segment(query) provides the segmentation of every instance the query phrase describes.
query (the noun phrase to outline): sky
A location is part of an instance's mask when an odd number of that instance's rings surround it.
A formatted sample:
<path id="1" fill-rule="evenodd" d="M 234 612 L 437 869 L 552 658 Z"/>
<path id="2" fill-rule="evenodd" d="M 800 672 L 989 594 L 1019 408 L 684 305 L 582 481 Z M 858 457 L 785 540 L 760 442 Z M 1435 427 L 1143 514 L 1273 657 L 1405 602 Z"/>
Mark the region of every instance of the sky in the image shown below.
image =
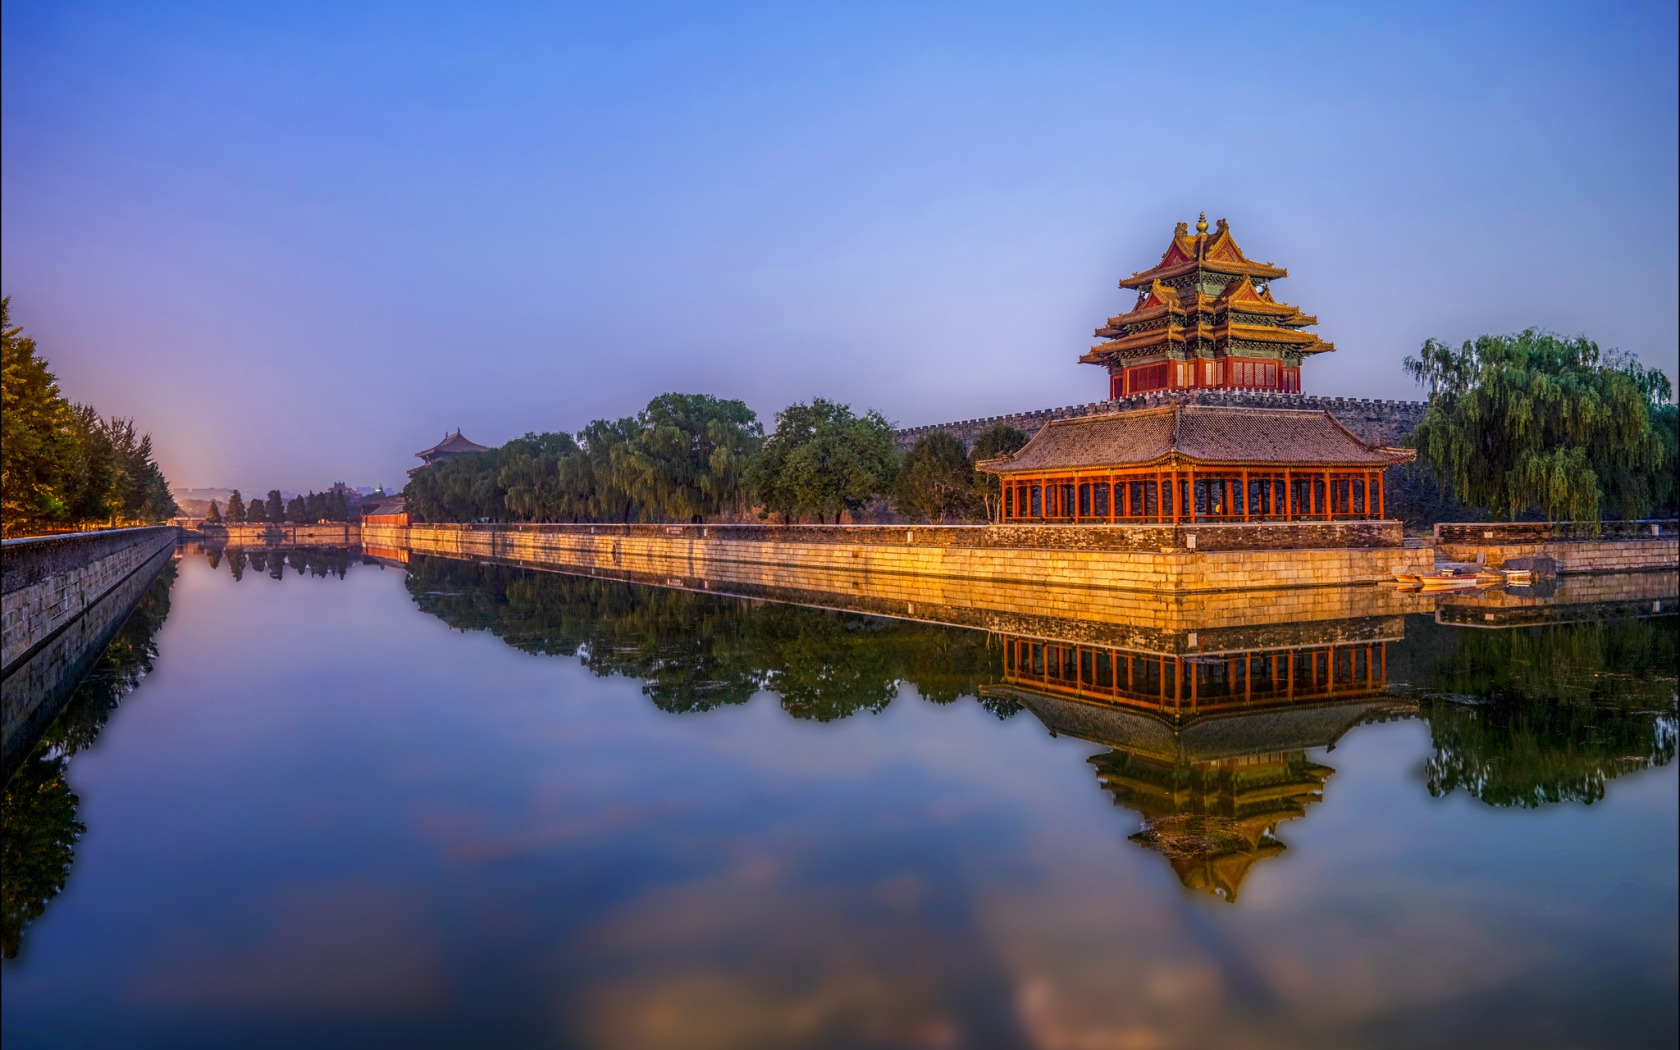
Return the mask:
<path id="1" fill-rule="evenodd" d="M 69 398 L 139 421 L 175 487 L 322 488 L 331 482 L 400 485 L 415 453 L 457 427 L 483 444 L 633 413 L 663 391 L 742 398 L 768 425 L 784 405 L 822 395 L 912 425 L 1094 401 L 1107 395 L 1103 370 L 1076 363 L 1104 319 L 1132 305 L 1115 281 L 1157 263 L 1176 222 L 1225 217 L 1246 254 L 1290 268 L 1273 293 L 1319 318 L 1317 333 L 1338 347 L 1302 370 L 1308 393 L 1405 400 L 1422 396 L 1399 364 L 1429 336 L 1453 342 L 1533 326 L 1588 337 L 1676 375 L 1680 149 L 1675 4 L 1372 4 L 762 4 L 96 4 L 10 0 L 0 11 L 0 271 L 14 322 L 36 337 Z"/>

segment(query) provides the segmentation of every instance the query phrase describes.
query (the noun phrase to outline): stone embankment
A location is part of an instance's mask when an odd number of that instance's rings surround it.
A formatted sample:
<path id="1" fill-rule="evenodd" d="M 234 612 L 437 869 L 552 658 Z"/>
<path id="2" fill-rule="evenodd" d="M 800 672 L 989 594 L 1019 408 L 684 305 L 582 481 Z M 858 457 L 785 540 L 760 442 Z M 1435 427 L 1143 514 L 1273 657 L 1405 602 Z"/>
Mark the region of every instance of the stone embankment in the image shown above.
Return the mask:
<path id="1" fill-rule="evenodd" d="M 294 524 L 261 524 L 201 525 L 198 530 L 207 544 L 236 547 L 255 547 L 302 544 L 339 545 L 360 543 L 359 526 L 355 524 L 335 523 L 321 523 L 312 525 Z"/>
<path id="2" fill-rule="evenodd" d="M 1395 571 L 1429 571 L 1434 559 L 1430 548 L 1406 548 L 1396 521 L 1245 525 L 1151 526 L 1004 526 L 460 525 L 362 526 L 363 545 L 458 557 L 485 557 L 554 568 L 622 570 L 652 575 L 697 578 L 739 574 L 749 566 L 794 587 L 801 573 L 846 574 L 863 579 L 893 577 L 922 581 L 931 594 L 941 586 L 932 581 L 957 579 L 997 587 L 1112 589 L 1175 594 L 1362 584 L 1391 580 Z"/>
<path id="3" fill-rule="evenodd" d="M 174 552 L 178 530 L 172 525 L 3 541 L 0 550 L 3 631 L 0 642 L 3 651 L 4 765 L 7 776 L 123 623 Z"/>
<path id="4" fill-rule="evenodd" d="M 1680 563 L 1680 532 L 1674 519 L 1658 521 L 1608 522 L 1600 524 L 1576 522 L 1446 523 L 1434 526 L 1437 554 L 1448 561 L 1481 563 L 1497 569 L 1511 559 L 1541 557 L 1555 560 L 1559 574 L 1612 573 L 1673 569 Z"/>

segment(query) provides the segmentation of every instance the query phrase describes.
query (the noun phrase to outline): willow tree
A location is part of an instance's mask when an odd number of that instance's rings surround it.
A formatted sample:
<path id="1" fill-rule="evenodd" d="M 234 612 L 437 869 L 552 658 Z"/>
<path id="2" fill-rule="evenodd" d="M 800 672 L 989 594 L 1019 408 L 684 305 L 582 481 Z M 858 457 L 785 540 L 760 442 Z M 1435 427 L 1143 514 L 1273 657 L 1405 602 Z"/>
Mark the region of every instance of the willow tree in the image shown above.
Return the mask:
<path id="1" fill-rule="evenodd" d="M 1515 335 L 1483 336 L 1456 349 L 1432 339 L 1425 342 L 1418 357 L 1406 357 L 1405 369 L 1430 391 L 1429 408 L 1412 437 L 1422 463 L 1463 502 L 1512 517 L 1537 508 L 1550 520 L 1570 519 L 1596 522 L 1608 513 L 1631 518 L 1645 514 L 1662 496 L 1661 471 L 1673 468 L 1653 420 L 1672 393 L 1665 376 L 1644 369 L 1628 356 L 1602 354 L 1598 346 L 1584 337 L 1569 339 L 1531 329 Z"/>
<path id="2" fill-rule="evenodd" d="M 620 487 L 651 516 L 672 520 L 697 522 L 710 515 L 743 510 L 746 494 L 745 472 L 763 442 L 763 429 L 755 414 L 744 402 L 700 394 L 667 393 L 654 398 L 638 416 L 628 439 L 611 453 L 612 472 Z"/>

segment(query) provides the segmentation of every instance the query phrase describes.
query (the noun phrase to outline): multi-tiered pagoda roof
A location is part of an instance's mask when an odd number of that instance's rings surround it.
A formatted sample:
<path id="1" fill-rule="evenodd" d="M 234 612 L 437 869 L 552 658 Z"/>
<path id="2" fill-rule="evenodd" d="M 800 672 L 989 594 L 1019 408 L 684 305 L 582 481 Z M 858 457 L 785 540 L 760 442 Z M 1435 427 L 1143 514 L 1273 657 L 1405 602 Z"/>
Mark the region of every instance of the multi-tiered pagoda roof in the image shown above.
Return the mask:
<path id="1" fill-rule="evenodd" d="M 1159 265 L 1121 280 L 1118 287 L 1139 292 L 1132 310 L 1111 318 L 1094 333 L 1102 340 L 1079 360 L 1106 366 L 1111 376 L 1110 398 L 1160 389 L 1231 388 L 1300 391 L 1299 368 L 1306 356 L 1334 350 L 1333 345 L 1304 330 L 1318 319 L 1274 298 L 1269 282 L 1287 275 L 1287 269 L 1247 259 L 1221 218 L 1210 233 L 1204 213 L 1192 234 L 1185 223 L 1179 223 Z"/>

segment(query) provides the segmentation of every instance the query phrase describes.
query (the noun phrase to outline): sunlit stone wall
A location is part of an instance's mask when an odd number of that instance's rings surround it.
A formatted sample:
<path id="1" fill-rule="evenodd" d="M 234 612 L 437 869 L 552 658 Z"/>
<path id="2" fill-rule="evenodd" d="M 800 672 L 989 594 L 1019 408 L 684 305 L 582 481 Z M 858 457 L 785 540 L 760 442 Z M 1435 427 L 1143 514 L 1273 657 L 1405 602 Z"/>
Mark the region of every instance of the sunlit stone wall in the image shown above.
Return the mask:
<path id="1" fill-rule="evenodd" d="M 1009 587 L 1069 589 L 1065 601 L 1079 602 L 1073 590 L 1097 588 L 1152 593 L 1186 593 L 1331 586 L 1392 580 L 1394 571 L 1428 571 L 1434 559 L 1430 548 L 1401 548 L 1397 529 L 1389 546 L 1217 548 L 1202 539 L 1212 529 L 1223 529 L 1226 544 L 1235 543 L 1240 528 L 1256 534 L 1266 526 L 1134 527 L 1152 534 L 1181 532 L 1196 535 L 1197 548 L 1122 544 L 1096 549 L 1072 544 L 1074 530 L 1056 526 L 1017 526 L 1006 529 L 914 527 L 595 526 L 417 525 L 407 527 L 363 526 L 363 543 L 428 553 L 694 577 L 721 576 L 751 565 L 786 586 L 797 586 L 800 572 L 849 574 L 860 579 L 896 577 L 925 582 L 933 601 L 934 581 L 963 580 L 1002 595 Z M 1084 530 L 1122 536 L 1134 526 Z"/>

